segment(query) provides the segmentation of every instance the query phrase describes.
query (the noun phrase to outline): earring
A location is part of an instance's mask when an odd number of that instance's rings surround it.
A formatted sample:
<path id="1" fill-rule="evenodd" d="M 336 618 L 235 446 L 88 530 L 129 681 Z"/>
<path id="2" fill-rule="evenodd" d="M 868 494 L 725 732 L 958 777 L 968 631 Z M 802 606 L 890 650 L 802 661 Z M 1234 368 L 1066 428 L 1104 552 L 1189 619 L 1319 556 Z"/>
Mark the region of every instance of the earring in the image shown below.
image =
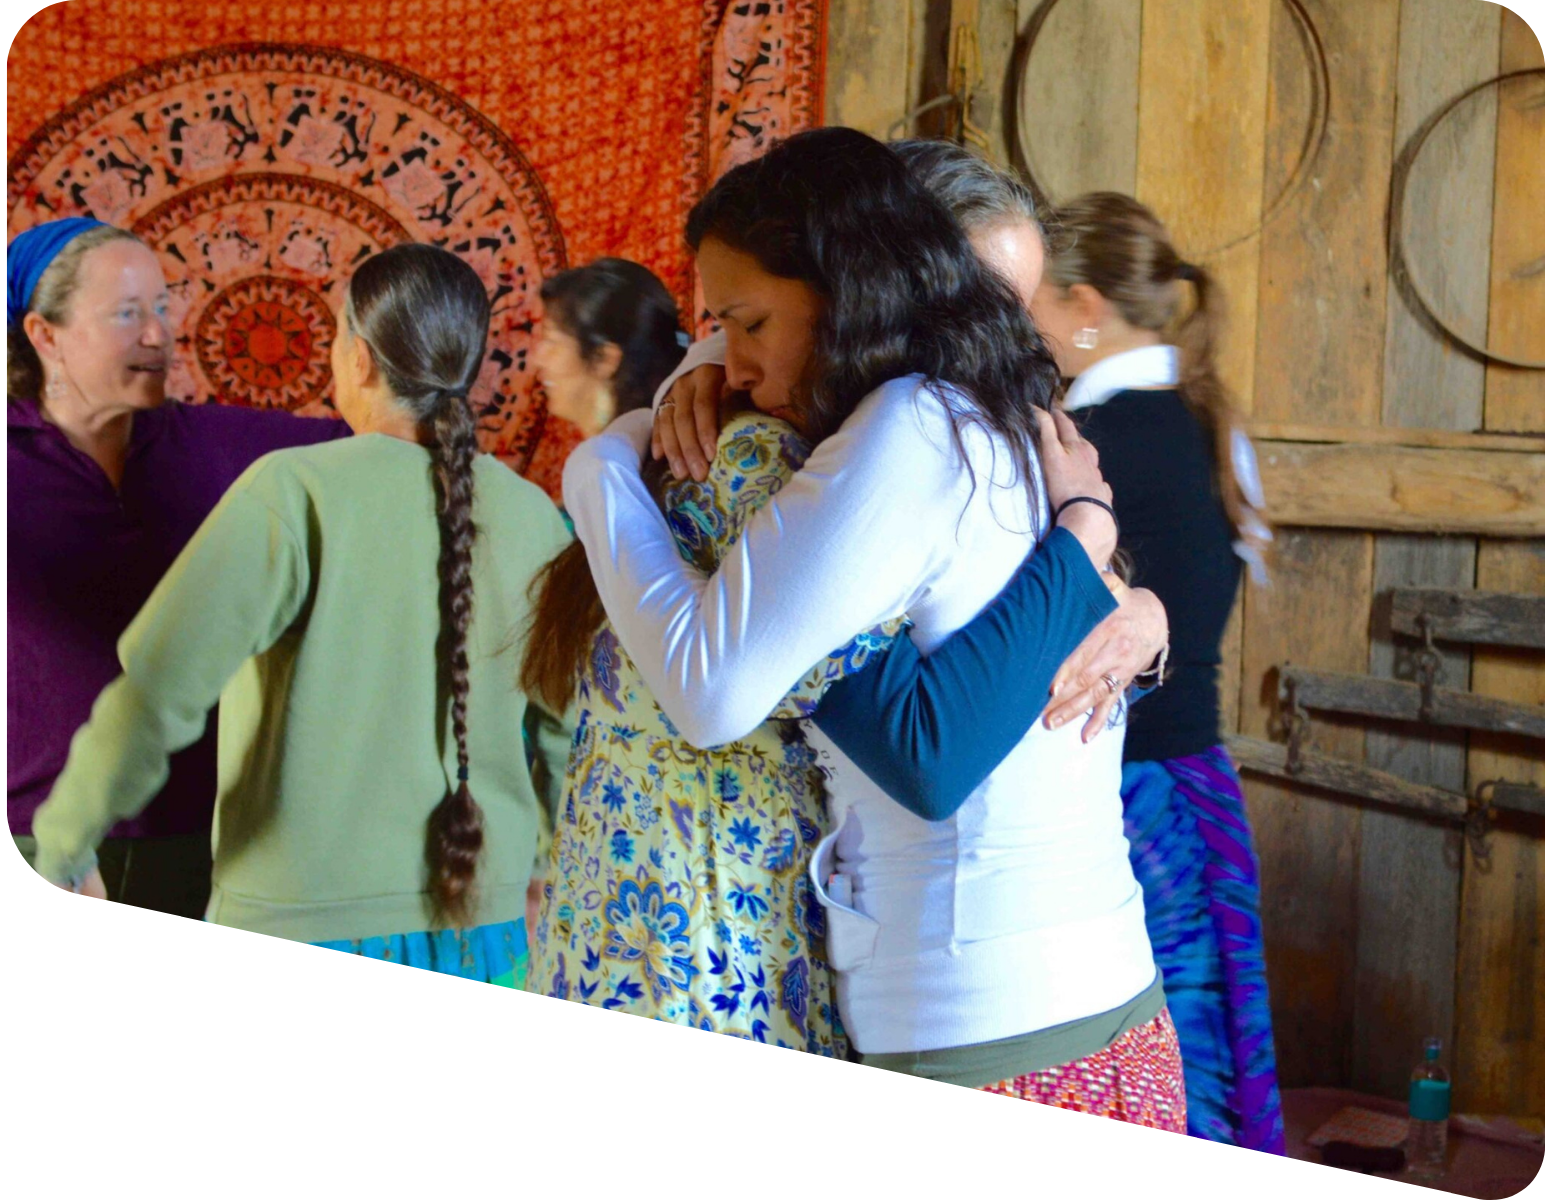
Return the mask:
<path id="1" fill-rule="evenodd" d="M 1075 332 L 1072 339 L 1075 347 L 1082 349 L 1093 349 L 1098 345 L 1099 329 L 1092 327 L 1085 327 Z"/>
<path id="2" fill-rule="evenodd" d="M 45 389 L 45 399 L 52 404 L 56 404 L 62 400 L 64 392 L 63 382 L 57 374 L 51 374 L 46 378 Z"/>

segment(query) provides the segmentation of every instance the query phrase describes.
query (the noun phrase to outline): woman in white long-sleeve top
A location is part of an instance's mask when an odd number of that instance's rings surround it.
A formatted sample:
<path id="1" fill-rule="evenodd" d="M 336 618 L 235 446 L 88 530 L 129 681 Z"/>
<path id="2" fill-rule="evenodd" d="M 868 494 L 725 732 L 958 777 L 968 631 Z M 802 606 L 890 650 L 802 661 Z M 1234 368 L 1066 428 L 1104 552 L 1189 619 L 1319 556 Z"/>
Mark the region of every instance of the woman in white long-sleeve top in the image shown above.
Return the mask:
<path id="1" fill-rule="evenodd" d="M 613 627 L 668 717 L 691 743 L 716 746 L 753 730 L 812 664 L 864 628 L 907 612 L 918 648 L 931 651 L 997 595 L 1050 525 L 1036 454 L 1058 372 L 1015 294 L 979 263 L 963 232 L 886 147 L 855 131 L 831 129 L 799 135 L 724 176 L 697 207 L 688 226 L 709 307 L 728 331 L 728 379 L 762 410 L 790 421 L 819 443 L 802 470 L 756 514 L 710 579 L 683 560 L 639 474 L 652 419 L 633 413 L 581 448 L 567 466 L 564 490 Z M 1050 732 L 1034 722 L 1018 747 L 947 821 L 929 822 L 897 805 L 818 730 L 811 734 L 830 777 L 833 827 L 811 862 L 822 889 L 842 1017 L 855 1047 L 876 1064 L 1175 1130 L 1184 1128 L 1181 1065 L 1145 929 L 1142 899 L 1129 865 L 1119 794 L 1122 724 L 1115 723 L 1084 747 L 1078 722 Z"/>

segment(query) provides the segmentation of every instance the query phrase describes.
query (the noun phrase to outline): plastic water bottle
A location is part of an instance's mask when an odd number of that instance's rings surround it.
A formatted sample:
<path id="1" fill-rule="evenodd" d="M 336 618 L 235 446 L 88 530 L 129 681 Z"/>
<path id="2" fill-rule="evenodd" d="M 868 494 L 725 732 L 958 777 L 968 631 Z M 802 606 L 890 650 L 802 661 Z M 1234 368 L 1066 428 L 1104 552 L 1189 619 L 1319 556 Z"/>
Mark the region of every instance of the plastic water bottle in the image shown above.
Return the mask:
<path id="1" fill-rule="evenodd" d="M 1406 1153 L 1409 1173 L 1422 1178 L 1438 1178 L 1444 1174 L 1446 1154 L 1451 1085 L 1448 1073 L 1439 1060 L 1441 1043 L 1437 1037 L 1424 1039 L 1424 1060 L 1412 1071 L 1409 1100 L 1410 1126 Z"/>

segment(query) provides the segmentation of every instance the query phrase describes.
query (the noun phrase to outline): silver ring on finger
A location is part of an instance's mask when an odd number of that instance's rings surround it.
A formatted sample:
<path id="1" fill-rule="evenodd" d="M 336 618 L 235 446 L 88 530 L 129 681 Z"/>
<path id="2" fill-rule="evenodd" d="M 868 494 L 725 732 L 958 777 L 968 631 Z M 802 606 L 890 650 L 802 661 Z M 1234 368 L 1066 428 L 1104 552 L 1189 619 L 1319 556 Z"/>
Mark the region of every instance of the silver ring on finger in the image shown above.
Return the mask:
<path id="1" fill-rule="evenodd" d="M 1118 680 L 1110 673 L 1105 673 L 1100 679 L 1106 687 L 1109 694 L 1114 694 L 1118 691 L 1120 684 Z"/>

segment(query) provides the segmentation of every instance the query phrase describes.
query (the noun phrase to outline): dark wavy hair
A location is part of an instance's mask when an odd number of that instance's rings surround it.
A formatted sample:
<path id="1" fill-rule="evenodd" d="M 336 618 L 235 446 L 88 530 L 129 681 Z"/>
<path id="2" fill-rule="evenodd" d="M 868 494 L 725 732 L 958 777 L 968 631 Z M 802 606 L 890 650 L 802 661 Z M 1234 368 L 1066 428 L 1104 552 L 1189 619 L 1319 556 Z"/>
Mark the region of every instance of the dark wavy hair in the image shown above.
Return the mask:
<path id="1" fill-rule="evenodd" d="M 617 258 L 605 258 L 555 275 L 541 286 L 547 319 L 554 320 L 577 341 L 584 362 L 593 362 L 607 343 L 620 347 L 621 359 L 610 385 L 617 415 L 649 406 L 658 387 L 682 358 L 678 310 L 668 290 L 652 271 L 637 263 Z M 531 613 L 519 675 L 520 688 L 560 715 L 567 709 L 597 630 L 605 623 L 605 612 L 581 542 L 574 541 L 537 573 L 528 591 Z"/>
<path id="2" fill-rule="evenodd" d="M 484 356 L 491 305 L 477 271 L 453 253 L 425 244 L 401 244 L 368 258 L 356 269 L 347 286 L 343 314 L 348 329 L 366 343 L 396 402 L 416 419 L 431 457 L 430 470 L 441 544 L 438 564 L 441 624 L 436 653 L 446 683 L 458 763 L 457 783 L 431 811 L 426 824 L 425 859 L 433 920 L 466 926 L 471 919 L 478 861 L 484 844 L 483 815 L 468 785 L 467 707 L 469 688 L 468 637 L 473 610 L 472 557 L 477 531 L 473 518 L 476 429 L 468 398 Z"/>
<path id="3" fill-rule="evenodd" d="M 540 293 L 548 320 L 552 320 L 576 340 L 584 363 L 594 363 L 605 346 L 613 343 L 621 349 L 621 362 L 611 382 L 616 415 L 649 406 L 659 383 L 673 370 L 683 356 L 677 307 L 666 287 L 650 269 L 630 260 L 608 257 L 562 272 L 543 282 Z"/>
<path id="4" fill-rule="evenodd" d="M 771 275 L 805 282 L 823 301 L 803 397 L 798 397 L 817 441 L 835 431 L 867 395 L 891 379 L 921 373 L 953 417 L 961 459 L 969 463 L 962 434 L 969 423 L 1007 441 L 1037 529 L 1044 496 L 1035 465 L 1040 436 L 1034 410 L 1050 408 L 1060 376 L 1057 365 L 1009 283 L 979 260 L 959 223 L 888 146 L 859 131 L 837 127 L 802 132 L 779 142 L 764 156 L 733 168 L 692 208 L 685 235 L 694 252 L 708 236 L 754 258 Z M 969 406 L 954 406 L 949 387 L 963 393 Z"/>

